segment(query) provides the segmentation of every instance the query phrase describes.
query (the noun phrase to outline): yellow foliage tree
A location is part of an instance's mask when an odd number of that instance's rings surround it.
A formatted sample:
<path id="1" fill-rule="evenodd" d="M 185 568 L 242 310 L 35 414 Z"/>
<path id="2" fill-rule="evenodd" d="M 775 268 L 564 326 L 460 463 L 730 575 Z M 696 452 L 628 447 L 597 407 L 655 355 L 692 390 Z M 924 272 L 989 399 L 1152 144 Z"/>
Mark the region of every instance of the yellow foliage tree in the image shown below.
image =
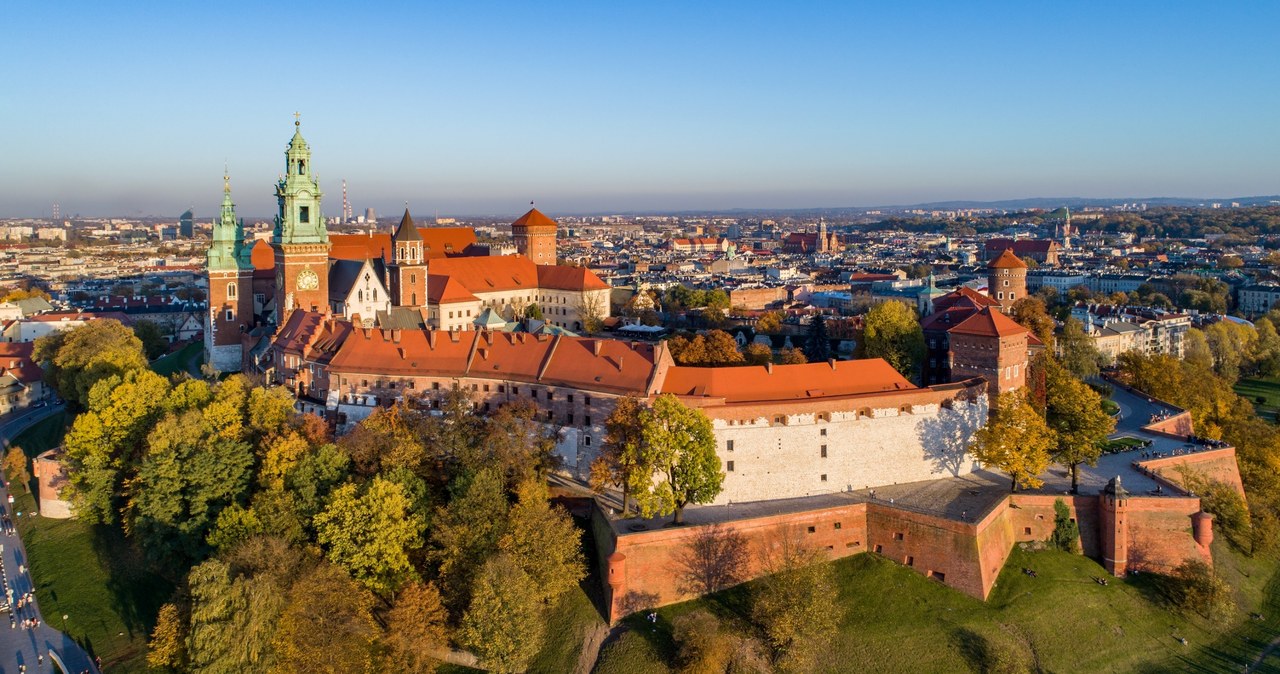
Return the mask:
<path id="1" fill-rule="evenodd" d="M 1011 478 L 1011 490 L 1040 487 L 1044 482 L 1037 477 L 1050 465 L 1050 451 L 1056 444 L 1055 434 L 1029 403 L 1021 390 L 997 395 L 987 424 L 974 435 L 969 451 L 981 463 L 1008 473 Z"/>

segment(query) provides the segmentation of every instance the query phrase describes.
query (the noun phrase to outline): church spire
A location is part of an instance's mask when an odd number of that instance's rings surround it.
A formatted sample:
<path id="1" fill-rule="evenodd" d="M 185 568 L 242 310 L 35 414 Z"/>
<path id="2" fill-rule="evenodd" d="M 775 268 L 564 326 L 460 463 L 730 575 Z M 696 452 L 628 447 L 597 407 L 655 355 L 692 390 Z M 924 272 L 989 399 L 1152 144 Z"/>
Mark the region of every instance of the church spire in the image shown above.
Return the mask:
<path id="1" fill-rule="evenodd" d="M 229 173 L 224 165 L 224 193 L 219 216 L 213 225 L 212 242 L 208 252 L 208 264 L 210 270 L 230 270 L 237 269 L 248 261 L 249 248 L 244 244 L 243 221 L 237 218 L 229 184 Z"/>
<path id="2" fill-rule="evenodd" d="M 295 112 L 295 132 L 286 149 L 286 172 L 277 184 L 278 213 L 275 218 L 275 227 L 273 233 L 273 244 L 321 244 L 329 242 L 320 206 L 322 194 L 311 166 L 311 153 L 307 143 L 300 133 L 300 120 Z"/>

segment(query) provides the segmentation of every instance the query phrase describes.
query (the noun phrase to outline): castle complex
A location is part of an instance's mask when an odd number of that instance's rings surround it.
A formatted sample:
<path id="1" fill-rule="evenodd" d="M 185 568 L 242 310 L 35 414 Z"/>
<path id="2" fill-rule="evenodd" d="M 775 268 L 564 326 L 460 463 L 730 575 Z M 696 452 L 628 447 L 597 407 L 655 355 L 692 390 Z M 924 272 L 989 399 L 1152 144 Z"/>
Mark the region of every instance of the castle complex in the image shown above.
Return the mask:
<path id="1" fill-rule="evenodd" d="M 605 439 L 605 422 L 619 397 L 671 394 L 711 419 L 724 480 L 722 492 L 690 522 L 728 521 L 760 546 L 798 526 L 835 557 L 874 550 L 960 590 L 985 598 L 1014 543 L 1044 539 L 1053 525 L 1053 496 L 1042 493 L 1007 497 L 968 508 L 952 507 L 968 498 L 959 490 L 949 509 L 930 512 L 875 496 L 914 485 L 938 485 L 937 493 L 986 478 L 967 450 L 973 433 L 986 422 L 989 398 L 1024 386 L 1031 353 L 1042 345 L 1007 314 L 1026 293 L 1026 265 L 1008 249 L 989 263 L 987 295 L 965 288 L 931 298 L 932 313 L 922 322 L 928 349 L 921 387 L 913 384 L 881 359 L 717 368 L 676 366 L 665 344 L 579 336 L 591 320 L 608 316 L 610 287 L 588 269 L 557 265 L 557 223 L 533 208 L 511 224 L 516 255 L 491 255 L 468 228 L 417 227 L 407 210 L 393 233 L 329 235 L 308 145 L 297 130 L 286 151 L 286 174 L 275 187 L 279 206 L 270 243 L 247 243 L 225 179 L 223 204 L 208 254 L 210 308 L 204 333 L 208 362 L 220 371 L 254 371 L 295 394 L 300 410 L 322 414 L 344 429 L 396 400 L 437 409 L 452 391 L 466 391 L 479 412 L 491 411 L 512 400 L 532 401 L 542 421 L 558 432 L 557 448 L 566 476 L 584 483 Z M 1068 505 L 1080 523 L 1083 549 L 1122 574 L 1141 542 L 1146 565 L 1175 565 L 1189 554 L 1206 556 L 1212 529 L 1194 498 L 1166 481 L 1179 498 L 1128 495 L 1117 478 L 1102 494 L 1070 497 Z M 664 603 L 685 598 L 668 572 L 675 555 L 696 528 L 645 530 L 650 524 L 618 522 L 598 507 L 595 524 L 613 612 L 623 611 L 627 592 L 653 593 Z M 828 251 L 832 244 L 823 224 L 812 238 L 790 242 L 807 250 Z M 534 304 L 545 318 L 535 329 L 519 321 Z M 1190 419 L 1182 414 L 1179 427 L 1150 432 L 1186 437 Z M 1233 454 L 1213 457 L 1225 474 L 1234 472 Z"/>

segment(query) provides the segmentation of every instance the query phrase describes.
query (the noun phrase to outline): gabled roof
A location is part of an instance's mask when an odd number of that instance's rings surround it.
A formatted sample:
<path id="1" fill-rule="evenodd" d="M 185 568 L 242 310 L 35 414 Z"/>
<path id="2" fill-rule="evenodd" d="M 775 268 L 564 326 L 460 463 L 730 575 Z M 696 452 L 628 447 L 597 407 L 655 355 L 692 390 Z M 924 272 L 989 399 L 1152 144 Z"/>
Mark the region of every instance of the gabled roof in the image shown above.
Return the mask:
<path id="1" fill-rule="evenodd" d="M 594 273 L 584 267 L 553 265 L 537 265 L 537 272 L 538 286 L 542 288 L 579 291 L 584 290 L 606 290 L 611 287 Z"/>
<path id="2" fill-rule="evenodd" d="M 1012 336 L 1029 332 L 1029 330 L 998 311 L 989 307 L 983 309 L 949 330 L 950 334 L 961 334 L 996 337 Z"/>
<path id="3" fill-rule="evenodd" d="M 388 310 L 381 310 L 377 312 L 377 326 L 383 329 L 423 329 L 426 325 L 426 321 L 422 314 L 422 308 L 393 306 Z"/>
<path id="4" fill-rule="evenodd" d="M 251 262 L 255 270 L 264 270 L 274 273 L 275 260 L 274 259 L 274 251 L 268 242 L 262 239 L 257 239 L 251 249 Z"/>
<path id="5" fill-rule="evenodd" d="M 333 259 L 350 259 L 359 260 L 379 258 L 388 263 L 393 262 L 394 250 L 392 235 L 386 232 L 367 234 L 330 234 L 331 247 L 329 256 Z M 466 227 L 436 227 L 424 228 L 413 228 L 423 240 L 423 256 L 427 261 L 468 254 L 468 249 L 476 243 L 475 233 L 473 229 Z"/>
<path id="6" fill-rule="evenodd" d="M 385 268 L 382 260 L 380 258 L 373 260 L 364 260 L 360 261 L 344 259 L 339 259 L 330 261 L 328 282 L 329 296 L 331 300 L 345 301 L 350 295 L 353 287 L 360 279 L 361 272 L 366 269 L 366 264 L 370 274 L 386 295 L 386 289 L 383 283 Z"/>
<path id="7" fill-rule="evenodd" d="M 539 279 L 537 266 L 526 257 L 518 255 L 504 256 L 449 258 L 433 261 L 429 266 L 430 275 L 439 275 L 451 277 L 472 293 L 482 293 L 537 288 Z"/>
<path id="8" fill-rule="evenodd" d="M 1027 265 L 1015 255 L 1012 249 L 1006 248 L 1000 255 L 988 264 L 988 268 L 1027 268 Z"/>
<path id="9" fill-rule="evenodd" d="M 704 368 L 676 366 L 669 369 L 662 386 L 662 392 L 685 396 L 704 396 L 724 398 L 727 403 L 753 403 L 854 395 L 892 391 L 916 390 L 914 386 L 883 359 L 868 359 L 795 365 L 719 367 Z"/>
<path id="10" fill-rule="evenodd" d="M 427 298 L 429 303 L 439 304 L 480 301 L 458 281 L 451 276 L 432 274 L 428 274 L 427 281 Z"/>
<path id="11" fill-rule="evenodd" d="M 557 223 L 553 220 L 535 208 L 531 209 L 511 224 L 512 228 L 531 228 L 533 227 L 544 228 L 548 227 L 553 228 L 557 227 Z"/>
<path id="12" fill-rule="evenodd" d="M 999 301 L 965 286 L 962 286 L 943 296 L 932 300 L 935 311 L 956 307 L 968 307 L 976 310 L 988 306 L 1000 306 Z"/>
<path id="13" fill-rule="evenodd" d="M 406 242 L 423 241 L 422 237 L 411 217 L 409 210 L 406 208 L 403 216 L 393 236 L 393 240 L 397 242 Z"/>

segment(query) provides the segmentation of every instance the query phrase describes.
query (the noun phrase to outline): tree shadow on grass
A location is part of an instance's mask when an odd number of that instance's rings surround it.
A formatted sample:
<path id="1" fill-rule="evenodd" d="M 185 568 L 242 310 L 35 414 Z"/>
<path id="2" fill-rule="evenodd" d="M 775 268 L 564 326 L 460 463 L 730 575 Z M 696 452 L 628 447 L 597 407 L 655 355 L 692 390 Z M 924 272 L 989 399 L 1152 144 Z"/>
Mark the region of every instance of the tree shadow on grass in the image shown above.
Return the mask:
<path id="1" fill-rule="evenodd" d="M 126 539 L 120 528 L 104 525 L 97 525 L 92 528 L 93 539 L 92 544 L 100 564 L 108 574 L 107 587 L 112 596 L 112 607 L 120 618 L 130 637 L 149 637 L 160 607 L 173 594 L 174 586 L 145 560 L 140 551 Z"/>

